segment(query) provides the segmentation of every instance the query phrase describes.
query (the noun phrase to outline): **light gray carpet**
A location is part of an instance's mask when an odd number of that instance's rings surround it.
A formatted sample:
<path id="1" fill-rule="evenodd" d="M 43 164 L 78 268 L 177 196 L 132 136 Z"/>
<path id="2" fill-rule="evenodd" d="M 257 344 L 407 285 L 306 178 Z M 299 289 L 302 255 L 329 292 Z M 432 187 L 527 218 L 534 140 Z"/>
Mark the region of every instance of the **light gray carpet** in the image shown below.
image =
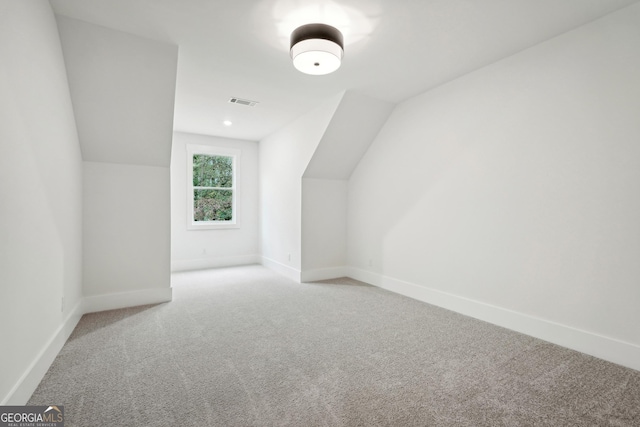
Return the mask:
<path id="1" fill-rule="evenodd" d="M 258 265 L 174 275 L 174 301 L 170 303 L 85 315 L 28 403 L 34 405 L 65 404 L 66 426 L 533 426 L 640 426 L 640 373 L 348 279 L 298 285 Z"/>

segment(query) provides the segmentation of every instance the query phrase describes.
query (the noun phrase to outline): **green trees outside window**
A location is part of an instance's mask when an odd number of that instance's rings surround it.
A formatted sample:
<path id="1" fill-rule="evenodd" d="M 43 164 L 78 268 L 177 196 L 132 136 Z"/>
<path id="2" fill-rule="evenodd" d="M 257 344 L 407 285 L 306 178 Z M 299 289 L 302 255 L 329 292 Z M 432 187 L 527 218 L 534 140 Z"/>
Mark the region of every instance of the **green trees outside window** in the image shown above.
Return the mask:
<path id="1" fill-rule="evenodd" d="M 233 157 L 215 155 L 193 154 L 193 222 L 227 221 L 233 221 L 233 196 L 234 186 L 233 177 L 234 173 L 233 169 L 234 165 Z"/>

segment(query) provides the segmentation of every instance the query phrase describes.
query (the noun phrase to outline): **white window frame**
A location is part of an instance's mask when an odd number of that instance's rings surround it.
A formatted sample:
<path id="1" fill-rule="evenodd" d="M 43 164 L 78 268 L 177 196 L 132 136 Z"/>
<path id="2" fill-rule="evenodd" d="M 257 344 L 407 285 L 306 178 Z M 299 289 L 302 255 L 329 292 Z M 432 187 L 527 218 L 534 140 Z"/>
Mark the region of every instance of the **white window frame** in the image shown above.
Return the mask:
<path id="1" fill-rule="evenodd" d="M 240 165 L 241 150 L 239 149 L 216 147 L 204 145 L 187 144 L 186 148 L 187 154 L 187 230 L 194 230 L 229 229 L 240 228 L 240 223 L 238 213 L 239 206 L 238 190 L 239 192 L 238 180 Z M 232 221 L 194 221 L 194 197 L 193 174 L 193 155 L 200 154 L 211 156 L 223 156 L 232 158 L 233 178 L 231 190 L 233 195 L 232 202 Z"/>

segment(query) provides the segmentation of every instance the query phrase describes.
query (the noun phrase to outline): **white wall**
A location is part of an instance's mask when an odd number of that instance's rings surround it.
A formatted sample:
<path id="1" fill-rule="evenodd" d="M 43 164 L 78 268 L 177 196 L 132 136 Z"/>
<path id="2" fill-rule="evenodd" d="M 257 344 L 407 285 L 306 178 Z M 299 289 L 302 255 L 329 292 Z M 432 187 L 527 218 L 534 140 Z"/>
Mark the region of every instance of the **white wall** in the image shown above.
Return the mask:
<path id="1" fill-rule="evenodd" d="M 353 174 L 349 186 L 349 258 L 353 276 L 570 347 L 640 369 L 640 261 L 640 83 L 640 5 L 635 5 L 415 97 L 399 105 Z"/>
<path id="2" fill-rule="evenodd" d="M 153 295 L 157 289 L 170 289 L 170 207 L 169 193 L 170 179 L 169 168 L 148 166 L 114 164 L 99 162 L 84 162 L 83 211 L 84 215 L 83 234 L 83 271 L 84 295 L 88 297 L 145 291 Z"/>
<path id="3" fill-rule="evenodd" d="M 0 306 L 0 404 L 23 404 L 35 388 L 79 317 L 78 308 L 81 295 L 81 185 L 82 173 L 80 151 L 63 59 L 54 16 L 47 1 L 2 1 L 0 7 Z M 50 346 L 54 351 L 43 355 Z"/>
<path id="4" fill-rule="evenodd" d="M 256 263 L 260 262 L 259 247 L 258 142 L 247 141 L 177 132 L 174 135 L 172 151 L 171 170 L 171 261 L 172 271 L 177 271 Z M 239 197 L 237 201 L 240 228 L 209 230 L 187 230 L 187 168 L 186 144 L 208 145 L 212 147 L 240 149 L 241 154 L 238 164 L 238 180 L 237 185 Z"/>
<path id="5" fill-rule="evenodd" d="M 388 118 L 395 105 L 391 103 L 383 101 L 351 91 L 345 91 L 327 127 L 304 172 L 304 178 L 343 180 L 348 180 L 360 160 Z"/>
<path id="6" fill-rule="evenodd" d="M 347 196 L 348 182 L 344 180 L 337 180 L 302 178 L 302 281 L 308 281 L 347 276 Z"/>
<path id="7" fill-rule="evenodd" d="M 294 280 L 300 281 L 301 259 L 301 206 L 302 176 L 343 95 L 342 92 L 320 107 L 304 115 L 275 133 L 260 141 L 259 146 L 260 190 L 260 214 L 261 252 L 264 264 L 288 276 Z"/>
<path id="8" fill-rule="evenodd" d="M 84 163 L 83 281 L 86 311 L 94 311 L 170 300 L 170 177 L 169 173 L 178 50 L 176 46 L 144 38 L 58 15 L 58 24 Z"/>
<path id="9" fill-rule="evenodd" d="M 350 91 L 345 91 L 307 165 L 303 175 L 302 189 L 301 240 L 301 281 L 309 281 L 329 279 L 347 275 L 347 181 L 394 108 L 394 104 L 382 101 Z"/>
<path id="10" fill-rule="evenodd" d="M 178 51 L 176 46 L 58 15 L 58 24 L 84 161 L 91 161 L 168 167 L 170 162 Z"/>

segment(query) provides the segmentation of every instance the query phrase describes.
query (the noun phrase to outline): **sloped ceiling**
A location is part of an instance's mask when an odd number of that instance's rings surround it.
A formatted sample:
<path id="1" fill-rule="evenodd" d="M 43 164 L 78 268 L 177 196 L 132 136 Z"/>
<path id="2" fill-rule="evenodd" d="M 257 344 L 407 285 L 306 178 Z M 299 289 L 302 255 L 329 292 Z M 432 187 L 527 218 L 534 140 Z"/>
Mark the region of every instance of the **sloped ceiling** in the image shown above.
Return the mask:
<path id="1" fill-rule="evenodd" d="M 634 3 L 639 0 L 271 0 L 239 1 L 217 0 L 50 0 L 56 13 L 174 45 L 180 46 L 175 107 L 175 130 L 244 139 L 259 140 L 340 92 L 348 90 L 387 102 L 396 103 Z M 336 73 L 325 76 L 306 76 L 293 69 L 288 53 L 288 36 L 295 27 L 312 21 L 329 23 L 341 29 L 345 36 L 345 58 L 342 66 Z M 259 101 L 258 106 L 250 108 L 227 103 L 234 96 Z M 221 122 L 226 119 L 233 121 L 233 126 L 225 127 Z"/>
<path id="2" fill-rule="evenodd" d="M 351 174 L 394 108 L 394 104 L 355 93 L 348 90 L 343 96 L 316 149 L 304 173 L 305 178 L 345 180 L 349 178 Z"/>
<path id="3" fill-rule="evenodd" d="M 177 46 L 140 37 L 77 20 L 58 16 L 58 24 L 83 160 L 89 161 L 169 167 L 170 162 L 178 50 Z"/>

